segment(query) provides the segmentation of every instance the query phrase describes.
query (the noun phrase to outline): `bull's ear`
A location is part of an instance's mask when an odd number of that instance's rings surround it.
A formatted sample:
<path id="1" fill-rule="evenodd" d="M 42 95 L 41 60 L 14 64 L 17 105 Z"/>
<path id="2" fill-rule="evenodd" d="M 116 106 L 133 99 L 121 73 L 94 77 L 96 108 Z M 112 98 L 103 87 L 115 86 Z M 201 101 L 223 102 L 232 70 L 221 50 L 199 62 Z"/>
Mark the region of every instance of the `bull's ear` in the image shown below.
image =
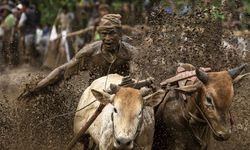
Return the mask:
<path id="1" fill-rule="evenodd" d="M 177 88 L 175 88 L 175 90 L 185 94 L 190 94 L 197 91 L 200 86 L 200 85 L 198 82 L 197 84 L 185 86 Z"/>
<path id="2" fill-rule="evenodd" d="M 144 100 L 144 105 L 147 106 L 155 107 L 156 106 L 163 100 L 165 93 L 165 91 L 164 90 L 160 90 L 156 92 L 143 98 Z"/>
<path id="3" fill-rule="evenodd" d="M 91 89 L 92 94 L 93 94 L 96 99 L 97 100 L 101 103 L 103 104 L 107 104 L 111 102 L 110 98 L 111 100 L 111 96 L 107 93 L 98 91 L 94 89 Z"/>

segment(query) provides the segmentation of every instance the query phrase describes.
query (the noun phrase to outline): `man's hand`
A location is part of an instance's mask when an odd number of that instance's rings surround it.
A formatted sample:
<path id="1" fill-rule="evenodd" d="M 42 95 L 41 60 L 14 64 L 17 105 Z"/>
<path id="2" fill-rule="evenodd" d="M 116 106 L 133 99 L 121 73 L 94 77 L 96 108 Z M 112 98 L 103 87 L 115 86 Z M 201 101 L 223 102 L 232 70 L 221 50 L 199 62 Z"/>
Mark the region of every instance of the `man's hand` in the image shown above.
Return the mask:
<path id="1" fill-rule="evenodd" d="M 83 59 L 83 57 L 80 58 L 82 59 L 77 59 L 73 58 L 70 62 L 66 63 L 63 65 L 59 67 L 58 67 L 52 71 L 49 75 L 36 84 L 35 86 L 31 87 L 26 87 L 26 89 L 22 92 L 18 98 L 18 100 L 21 100 L 26 98 L 32 94 L 39 91 L 44 88 L 49 86 L 53 84 L 55 84 L 66 79 L 68 79 L 73 75 L 78 73 L 79 65 L 79 61 Z"/>

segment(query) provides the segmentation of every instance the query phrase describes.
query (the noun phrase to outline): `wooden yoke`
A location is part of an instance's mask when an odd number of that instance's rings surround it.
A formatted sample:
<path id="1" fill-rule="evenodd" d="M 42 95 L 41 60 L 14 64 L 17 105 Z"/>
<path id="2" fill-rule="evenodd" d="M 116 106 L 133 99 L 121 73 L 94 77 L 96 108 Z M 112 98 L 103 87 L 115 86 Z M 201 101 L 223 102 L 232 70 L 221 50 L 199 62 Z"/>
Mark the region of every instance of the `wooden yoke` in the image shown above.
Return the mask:
<path id="1" fill-rule="evenodd" d="M 125 76 L 124 78 L 123 76 L 122 82 L 117 86 L 129 87 L 136 88 L 134 89 L 139 89 L 143 87 L 153 88 L 151 89 L 154 90 L 154 87 L 152 85 L 154 81 L 154 78 L 150 77 L 144 80 L 138 81 L 136 81 L 129 76 Z M 114 94 L 112 90 L 110 89 L 106 89 L 108 90 L 103 90 L 106 92 L 110 94 Z"/>
<path id="2" fill-rule="evenodd" d="M 164 81 L 160 83 L 161 87 L 166 87 L 167 85 L 171 85 L 179 83 L 177 82 L 180 81 L 190 78 L 197 76 L 196 75 L 195 70 L 190 71 L 186 71 L 184 70 L 182 71 L 181 71 L 175 76 L 165 80 L 166 81 Z M 211 70 L 211 68 L 202 68 L 200 69 L 206 72 L 212 71 Z"/>

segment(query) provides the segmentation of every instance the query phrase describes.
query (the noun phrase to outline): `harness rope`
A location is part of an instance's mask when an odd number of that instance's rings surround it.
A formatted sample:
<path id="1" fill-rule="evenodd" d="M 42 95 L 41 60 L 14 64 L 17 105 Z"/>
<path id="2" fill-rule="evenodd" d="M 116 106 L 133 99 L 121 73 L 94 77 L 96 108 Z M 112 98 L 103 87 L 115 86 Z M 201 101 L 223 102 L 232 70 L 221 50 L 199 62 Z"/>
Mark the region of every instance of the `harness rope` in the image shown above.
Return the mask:
<path id="1" fill-rule="evenodd" d="M 107 75 L 105 82 L 104 90 L 106 90 L 107 87 L 105 86 L 107 86 L 108 76 L 111 69 L 113 63 L 115 62 L 116 58 L 111 62 L 111 63 L 108 69 L 108 71 L 106 77 Z"/>
<path id="2" fill-rule="evenodd" d="M 193 119 L 198 122 L 203 124 L 207 124 L 206 120 L 203 119 L 196 116 L 189 111 L 188 110 L 188 114 L 190 118 L 188 118 L 186 117 L 186 113 L 184 113 L 184 109 L 185 110 L 187 109 L 183 108 L 183 105 L 182 108 L 183 112 L 182 110 L 183 118 L 188 122 L 190 129 L 191 129 L 193 134 L 197 141 L 200 145 L 202 150 L 205 149 L 206 149 L 207 145 L 201 138 L 203 136 L 204 136 L 206 129 L 205 127 L 204 130 L 201 135 L 197 135 L 197 131 L 196 133 L 195 130 L 192 126 L 190 121 L 192 120 L 190 119 Z M 196 103 L 192 100 L 191 100 L 193 104 Z"/>
<path id="3" fill-rule="evenodd" d="M 69 112 L 54 116 L 54 117 L 49 118 L 38 124 L 32 129 L 34 129 L 38 127 L 40 125 L 47 122 L 47 121 L 52 120 L 58 117 L 62 117 L 68 115 L 78 112 L 86 108 L 98 100 L 95 100 L 91 102 L 78 110 L 73 111 Z"/>
<path id="4" fill-rule="evenodd" d="M 198 96 L 198 95 L 194 98 L 196 99 L 192 98 L 194 99 L 192 100 L 198 110 L 201 114 L 203 118 L 207 123 L 212 131 L 216 136 L 219 136 L 216 132 L 214 128 L 212 126 L 209 120 L 199 106 L 196 102 L 197 102 Z M 231 120 L 231 115 L 230 118 Z M 231 125 L 232 127 L 232 124 Z"/>
<path id="5" fill-rule="evenodd" d="M 213 133 L 217 136 L 219 136 L 215 131 L 207 117 L 206 117 L 204 113 L 201 109 L 197 103 L 198 99 L 199 92 L 198 95 L 197 95 L 193 98 L 192 96 L 191 100 L 193 104 L 194 104 L 196 108 L 202 116 L 204 118 L 200 118 L 196 116 L 190 112 L 188 112 L 188 115 L 191 117 L 189 118 L 188 119 L 183 111 L 182 110 L 183 116 L 184 117 L 186 121 L 187 120 L 192 131 L 199 144 L 202 146 L 202 149 L 206 149 L 207 148 L 207 144 L 204 142 L 203 141 L 197 134 L 194 130 L 193 127 L 192 127 L 190 122 L 191 118 L 198 122 L 204 124 L 204 123 L 208 124 L 209 127 Z M 206 134 L 206 130 L 205 128 L 202 134 L 202 135 Z M 231 129 L 232 127 L 232 121 L 230 121 L 231 125 Z M 231 117 L 231 113 L 230 116 L 230 120 L 232 120 Z"/>

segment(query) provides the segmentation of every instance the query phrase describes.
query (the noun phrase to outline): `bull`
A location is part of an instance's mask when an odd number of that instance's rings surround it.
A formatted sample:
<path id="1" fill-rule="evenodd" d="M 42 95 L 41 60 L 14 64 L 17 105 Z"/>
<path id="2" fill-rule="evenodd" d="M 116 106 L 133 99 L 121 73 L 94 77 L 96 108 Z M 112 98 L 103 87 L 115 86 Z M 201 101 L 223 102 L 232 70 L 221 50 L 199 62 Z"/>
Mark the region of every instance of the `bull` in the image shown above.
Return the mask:
<path id="1" fill-rule="evenodd" d="M 144 97 L 145 90 L 139 90 L 134 88 L 128 87 L 118 86 L 117 84 L 121 83 L 123 77 L 117 74 L 110 74 L 110 75 L 99 78 L 92 82 L 92 84 L 86 89 L 82 95 L 77 109 L 79 109 L 95 100 L 97 101 L 93 103 L 88 107 L 80 111 L 76 112 L 74 120 L 74 132 L 77 133 L 79 132 L 81 128 L 86 122 L 93 114 L 99 105 L 100 103 L 107 104 L 101 113 L 91 125 L 87 131 L 87 133 L 92 137 L 94 141 L 98 146 L 100 150 L 121 149 L 132 149 L 136 147 L 142 148 L 146 150 L 150 150 L 152 146 L 153 141 L 154 127 L 155 124 L 153 107 L 159 104 L 163 97 L 165 93 L 162 89 L 150 95 Z M 110 85 L 110 88 L 113 94 L 103 91 L 106 85 Z"/>
<path id="2" fill-rule="evenodd" d="M 212 134 L 216 140 L 224 141 L 228 140 L 231 134 L 231 126 L 230 119 L 231 121 L 230 108 L 234 94 L 233 81 L 240 73 L 244 68 L 244 65 L 228 71 L 212 72 L 207 72 L 197 69 L 195 71 L 197 79 L 193 84 L 182 86 L 170 88 L 169 92 L 167 92 L 165 97 L 159 106 L 156 112 L 156 122 L 154 144 L 153 149 L 176 150 L 193 149 L 191 150 L 202 149 L 209 149 L 211 142 L 210 142 Z"/>

